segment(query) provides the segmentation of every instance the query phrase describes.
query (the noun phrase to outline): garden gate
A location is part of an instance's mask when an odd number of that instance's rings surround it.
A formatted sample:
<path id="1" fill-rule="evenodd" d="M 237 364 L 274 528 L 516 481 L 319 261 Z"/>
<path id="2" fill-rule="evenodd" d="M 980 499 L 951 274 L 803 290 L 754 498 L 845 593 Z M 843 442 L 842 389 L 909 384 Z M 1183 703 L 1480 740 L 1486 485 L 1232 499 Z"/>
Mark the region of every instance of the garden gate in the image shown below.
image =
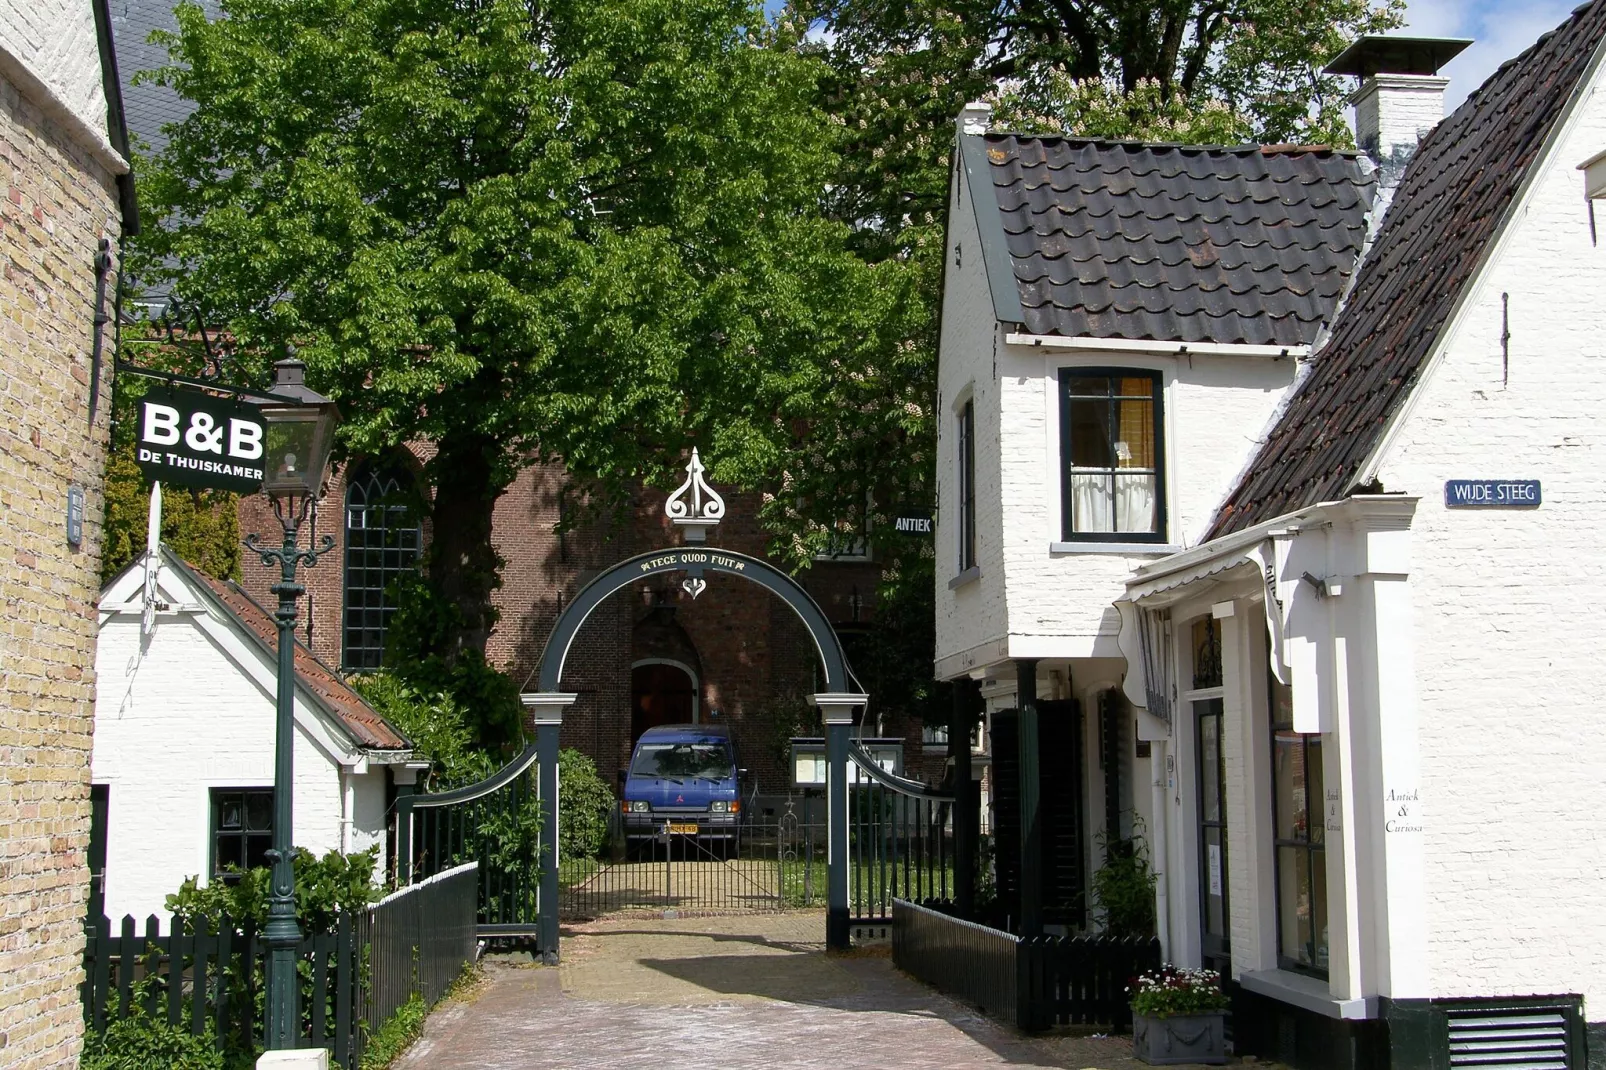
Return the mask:
<path id="1" fill-rule="evenodd" d="M 694 448 L 684 483 L 666 500 L 665 514 L 684 534 L 686 545 L 641 554 L 620 562 L 589 582 L 562 611 L 544 648 L 537 675 L 539 691 L 521 695 L 536 741 L 502 770 L 481 783 L 438 795 L 404 796 L 398 800 L 398 880 L 406 882 L 471 859 L 481 862 L 481 935 L 532 936 L 545 962 L 557 963 L 562 861 L 559 856 L 557 801 L 559 734 L 564 711 L 578 696 L 558 690 L 569 649 L 586 620 L 605 599 L 650 577 L 682 573 L 681 587 L 694 599 L 706 591 L 708 573 L 735 576 L 760 585 L 783 600 L 805 624 L 820 658 L 826 688 L 812 697 L 826 728 L 828 824 L 825 833 L 828 947 L 847 948 L 850 936 L 848 764 L 853 713 L 869 699 L 853 683 L 838 636 L 818 604 L 795 580 L 761 559 L 705 545 L 708 534 L 724 516 L 725 502 L 704 480 L 702 463 Z M 866 817 L 871 828 L 886 829 L 886 821 Z"/>

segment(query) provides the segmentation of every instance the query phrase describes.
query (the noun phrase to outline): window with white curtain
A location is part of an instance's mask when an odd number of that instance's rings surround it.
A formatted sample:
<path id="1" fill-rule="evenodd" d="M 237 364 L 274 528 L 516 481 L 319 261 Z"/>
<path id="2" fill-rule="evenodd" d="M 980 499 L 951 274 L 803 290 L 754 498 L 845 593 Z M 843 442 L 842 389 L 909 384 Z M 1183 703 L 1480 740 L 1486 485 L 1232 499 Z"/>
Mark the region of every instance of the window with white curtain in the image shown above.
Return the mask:
<path id="1" fill-rule="evenodd" d="M 1062 530 L 1066 541 L 1109 541 L 1164 542 L 1164 491 L 1161 376 L 1156 372 L 1130 369 L 1080 368 L 1061 371 Z"/>

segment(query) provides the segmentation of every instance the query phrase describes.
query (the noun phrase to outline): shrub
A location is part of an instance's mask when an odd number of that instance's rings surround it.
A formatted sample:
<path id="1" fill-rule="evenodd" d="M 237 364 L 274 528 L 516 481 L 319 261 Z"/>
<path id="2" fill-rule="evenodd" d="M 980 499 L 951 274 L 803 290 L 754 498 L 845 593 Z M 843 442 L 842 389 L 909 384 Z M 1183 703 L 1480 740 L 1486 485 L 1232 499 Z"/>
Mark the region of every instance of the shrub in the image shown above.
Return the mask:
<path id="1" fill-rule="evenodd" d="M 413 743 L 415 754 L 433 763 L 420 791 L 440 791 L 477 782 L 491 775 L 500 764 L 492 754 L 480 746 L 459 702 L 447 691 L 427 690 L 392 673 L 353 675 L 349 682 L 384 718 L 398 729 Z"/>
<path id="2" fill-rule="evenodd" d="M 610 819 L 616 803 L 614 792 L 599 773 L 593 761 L 580 751 L 571 748 L 560 751 L 559 826 L 560 858 L 595 858 L 607 841 Z"/>
<path id="3" fill-rule="evenodd" d="M 321 932 L 333 930 L 338 913 L 353 912 L 375 901 L 378 891 L 373 882 L 379 847 L 348 855 L 332 850 L 319 859 L 303 847 L 293 849 L 298 918 L 304 932 Z M 202 888 L 195 877 L 185 878 L 178 892 L 167 897 L 166 908 L 185 920 L 192 932 L 195 919 L 205 918 L 214 931 L 223 914 L 237 921 L 254 920 L 259 926 L 267 924 L 271 867 L 257 867 L 241 873 L 237 882 L 214 880 Z"/>
<path id="4" fill-rule="evenodd" d="M 137 1000 L 131 1017 L 115 1018 L 116 1000 L 114 994 L 107 1012 L 113 1017 L 104 1033 L 97 1034 L 87 1029 L 80 1064 L 81 1070 L 148 1070 L 159 1067 L 169 1070 L 225 1070 L 224 1054 L 217 1049 L 213 1024 L 208 1020 L 204 1034 L 196 1035 L 183 1026 L 170 1026 L 165 1020 L 148 1017 Z"/>
<path id="5" fill-rule="evenodd" d="M 1226 1009 L 1230 1002 L 1220 987 L 1220 975 L 1214 970 L 1180 968 L 1166 964 L 1157 972 L 1143 974 L 1133 980 L 1128 988 L 1132 1013 L 1151 1018 L 1163 1018 L 1206 1013 Z"/>
<path id="6" fill-rule="evenodd" d="M 1156 877 L 1150 865 L 1147 847 L 1142 835 L 1142 823 L 1138 820 L 1131 839 L 1101 840 L 1106 846 L 1106 862 L 1091 878 L 1093 899 L 1104 915 L 1106 932 L 1113 936 L 1153 936 L 1155 929 L 1155 897 Z"/>
<path id="7" fill-rule="evenodd" d="M 368 1040 L 360 1064 L 361 1070 L 382 1070 L 403 1053 L 420 1036 L 430 1008 L 416 991 L 381 1026 Z"/>

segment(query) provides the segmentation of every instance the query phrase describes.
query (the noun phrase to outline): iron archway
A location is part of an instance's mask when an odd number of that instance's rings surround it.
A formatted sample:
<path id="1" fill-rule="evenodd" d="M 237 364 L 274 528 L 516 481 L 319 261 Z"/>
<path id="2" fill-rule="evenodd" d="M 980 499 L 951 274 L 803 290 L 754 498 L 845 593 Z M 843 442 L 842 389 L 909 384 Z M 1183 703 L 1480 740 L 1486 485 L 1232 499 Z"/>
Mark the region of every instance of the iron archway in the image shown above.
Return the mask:
<path id="1" fill-rule="evenodd" d="M 782 599 L 804 623 L 814 643 L 824 671 L 827 692 L 849 692 L 850 674 L 840 640 L 816 601 L 791 577 L 764 561 L 734 551 L 699 547 L 676 547 L 640 554 L 617 564 L 588 583 L 560 615 L 544 649 L 537 676 L 541 692 L 558 693 L 563 669 L 572 644 L 591 613 L 608 597 L 645 578 L 684 571 L 695 597 L 702 592 L 705 572 L 735 575 L 760 585 Z"/>

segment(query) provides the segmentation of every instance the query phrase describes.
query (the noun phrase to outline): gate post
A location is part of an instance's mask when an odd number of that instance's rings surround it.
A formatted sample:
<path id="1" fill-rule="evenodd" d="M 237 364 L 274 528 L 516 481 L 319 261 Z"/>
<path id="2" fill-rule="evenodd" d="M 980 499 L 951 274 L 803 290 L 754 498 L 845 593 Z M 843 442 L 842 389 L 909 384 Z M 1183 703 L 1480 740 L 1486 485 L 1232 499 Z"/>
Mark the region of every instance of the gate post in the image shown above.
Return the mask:
<path id="1" fill-rule="evenodd" d="M 848 841 L 848 771 L 847 752 L 854 709 L 867 703 L 868 695 L 848 693 L 820 693 L 812 696 L 809 701 L 820 709 L 826 732 L 828 828 L 828 903 L 826 940 L 828 950 L 846 950 L 850 943 L 850 917 L 848 897 L 848 868 L 851 863 Z"/>
<path id="2" fill-rule="evenodd" d="M 520 700 L 526 710 L 526 722 L 536 735 L 540 813 L 540 877 L 538 891 L 538 948 L 544 964 L 557 965 L 559 957 L 559 837 L 558 776 L 559 736 L 564 710 L 577 699 L 576 693 L 543 692 L 520 694 Z"/>

